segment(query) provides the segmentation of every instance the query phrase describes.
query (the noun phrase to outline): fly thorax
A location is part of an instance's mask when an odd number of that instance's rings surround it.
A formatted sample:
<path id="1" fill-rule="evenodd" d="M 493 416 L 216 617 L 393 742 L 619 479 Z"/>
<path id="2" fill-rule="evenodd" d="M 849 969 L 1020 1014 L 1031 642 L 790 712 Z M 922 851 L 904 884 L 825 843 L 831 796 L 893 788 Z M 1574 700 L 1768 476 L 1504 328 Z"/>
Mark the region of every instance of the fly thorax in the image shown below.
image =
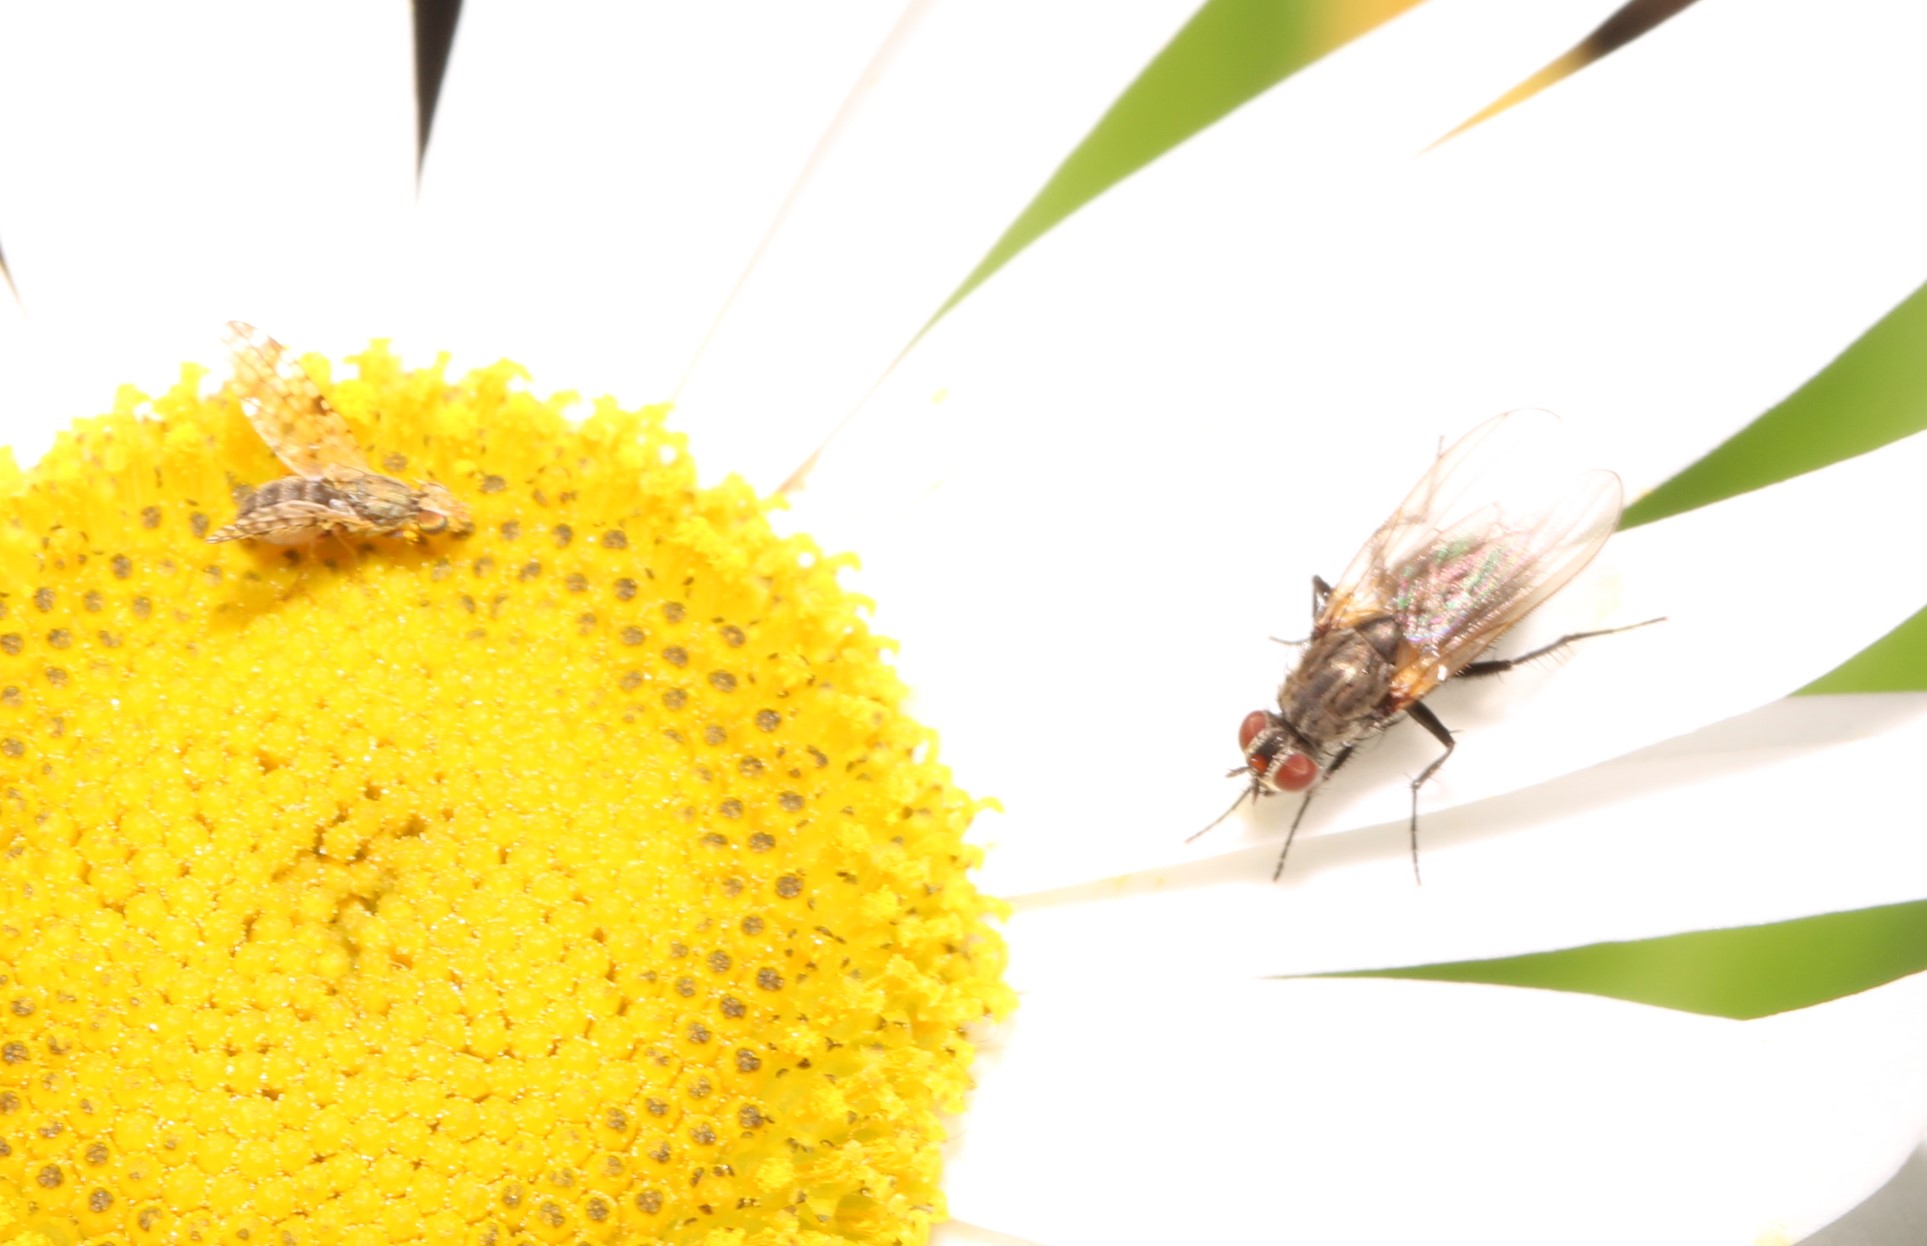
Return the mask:
<path id="1" fill-rule="evenodd" d="M 406 483 L 389 477 L 370 473 L 340 486 L 359 517 L 377 529 L 390 530 L 401 527 L 414 519 L 417 509 L 414 491 Z"/>
<path id="2" fill-rule="evenodd" d="M 1367 621 L 1353 629 L 1387 665 L 1396 665 L 1399 647 L 1404 638 L 1397 619 L 1388 614 Z"/>
<path id="3" fill-rule="evenodd" d="M 1363 737 L 1375 721 L 1377 710 L 1389 692 L 1393 666 L 1376 645 L 1378 619 L 1361 627 L 1337 630 L 1315 640 L 1286 681 L 1279 695 L 1280 712 L 1298 734 L 1321 755 Z"/>

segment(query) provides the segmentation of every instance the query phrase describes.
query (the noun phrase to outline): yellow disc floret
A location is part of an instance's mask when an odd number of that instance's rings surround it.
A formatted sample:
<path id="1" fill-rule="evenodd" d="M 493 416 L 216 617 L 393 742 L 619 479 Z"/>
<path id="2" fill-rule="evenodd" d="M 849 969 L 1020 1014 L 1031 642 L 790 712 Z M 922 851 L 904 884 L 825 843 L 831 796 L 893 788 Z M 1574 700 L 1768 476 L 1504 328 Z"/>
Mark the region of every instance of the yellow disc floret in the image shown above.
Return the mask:
<path id="1" fill-rule="evenodd" d="M 234 486 L 284 475 L 227 396 L 203 397 L 198 373 L 153 401 L 125 389 L 113 414 L 79 423 L 27 474 L 0 451 L 0 1243 L 102 1243 L 921 1242 L 941 1215 L 939 1113 L 959 1108 L 972 1052 L 964 1027 L 1009 1008 L 990 902 L 965 880 L 972 801 L 954 787 L 836 570 L 806 539 L 773 534 L 762 502 L 739 480 L 704 490 L 662 411 L 601 406 L 579 427 L 561 417 L 570 396 L 538 401 L 506 363 L 451 382 L 440 367 L 407 372 L 378 345 L 331 392 L 377 470 L 444 483 L 474 511 L 473 536 L 278 547 L 203 542 L 234 514 Z"/>

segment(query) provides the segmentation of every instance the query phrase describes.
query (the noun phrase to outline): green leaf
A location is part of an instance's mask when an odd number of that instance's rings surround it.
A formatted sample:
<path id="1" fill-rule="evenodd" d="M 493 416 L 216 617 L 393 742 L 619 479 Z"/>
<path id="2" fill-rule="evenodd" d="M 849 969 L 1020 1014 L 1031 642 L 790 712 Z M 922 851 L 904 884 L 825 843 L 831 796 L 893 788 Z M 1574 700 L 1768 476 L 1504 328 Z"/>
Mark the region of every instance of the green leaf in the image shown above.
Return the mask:
<path id="1" fill-rule="evenodd" d="M 1414 979 L 1522 986 L 1598 995 L 1690 1012 L 1734 1018 L 1759 1017 L 1840 998 L 1927 969 L 1927 900 L 1763 925 L 1690 933 L 1649 940 L 1607 943 L 1501 959 L 1308 976 Z"/>
<path id="2" fill-rule="evenodd" d="M 1411 0 L 1208 0 L 1118 99 L 931 320 L 933 324 L 1005 263 L 1095 196 L 1310 63 L 1418 3 Z"/>
<path id="3" fill-rule="evenodd" d="M 1877 642 L 1831 672 L 1799 690 L 1797 694 L 1927 691 L 1927 609 L 1922 609 Z"/>
<path id="4" fill-rule="evenodd" d="M 1923 284 L 1799 389 L 1704 457 L 1627 508 L 1620 527 L 1629 528 L 1766 486 L 1873 450 L 1927 428 L 1927 286 Z M 1865 539 L 1888 540 L 1900 534 L 1868 533 Z M 1824 578 L 1824 568 L 1811 568 L 1815 578 Z"/>
<path id="5" fill-rule="evenodd" d="M 1620 526 L 1629 528 L 1743 493 L 1873 450 L 1927 428 L 1927 291 L 1923 284 L 1799 389 L 1697 462 L 1629 506 Z M 1927 610 L 1922 610 L 1865 651 L 1800 691 L 1814 693 L 1927 690 Z M 1790 568 L 1786 591 L 1835 592 L 1843 610 L 1853 609 L 1852 593 L 1826 584 L 1826 567 Z M 1902 534 L 1864 533 L 1862 540 L 1899 541 Z"/>

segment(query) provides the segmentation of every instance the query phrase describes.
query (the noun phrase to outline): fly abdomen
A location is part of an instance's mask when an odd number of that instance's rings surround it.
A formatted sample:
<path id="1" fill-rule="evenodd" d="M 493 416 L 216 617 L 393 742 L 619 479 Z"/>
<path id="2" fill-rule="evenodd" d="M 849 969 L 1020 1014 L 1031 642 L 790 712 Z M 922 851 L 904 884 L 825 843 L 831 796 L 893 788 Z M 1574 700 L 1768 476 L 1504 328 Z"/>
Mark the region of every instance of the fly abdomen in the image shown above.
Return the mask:
<path id="1" fill-rule="evenodd" d="M 323 481 L 291 476 L 270 481 L 254 489 L 240 504 L 239 513 L 245 515 L 253 511 L 289 503 L 314 505 L 341 511 L 345 514 L 352 513 L 352 508 L 342 491 Z"/>
<path id="2" fill-rule="evenodd" d="M 250 536 L 274 544 L 297 544 L 328 532 L 354 528 L 358 518 L 349 498 L 338 488 L 323 481 L 286 476 L 263 484 L 241 500 L 235 520 L 206 537 L 213 544 Z"/>

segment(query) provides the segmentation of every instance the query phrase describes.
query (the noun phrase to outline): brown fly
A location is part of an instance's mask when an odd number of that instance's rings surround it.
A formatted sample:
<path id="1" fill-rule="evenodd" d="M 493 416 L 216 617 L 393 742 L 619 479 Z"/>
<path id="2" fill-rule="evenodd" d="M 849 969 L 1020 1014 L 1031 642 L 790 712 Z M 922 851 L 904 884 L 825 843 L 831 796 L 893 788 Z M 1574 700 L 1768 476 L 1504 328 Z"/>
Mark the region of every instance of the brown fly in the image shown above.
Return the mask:
<path id="1" fill-rule="evenodd" d="M 373 471 L 346 424 L 299 361 L 284 346 L 251 325 L 230 321 L 225 336 L 234 356 L 234 387 L 250 424 L 293 475 L 271 481 L 249 493 L 234 520 L 206 537 L 211 543 L 253 537 L 274 544 L 301 544 L 328 535 L 398 535 L 408 539 L 445 532 L 461 535 L 473 528 L 467 508 L 444 486 L 431 480 L 412 484 Z"/>
<path id="2" fill-rule="evenodd" d="M 1478 660 L 1504 633 L 1570 581 L 1597 554 L 1617 524 L 1622 506 L 1622 484 L 1612 472 L 1559 473 L 1551 457 L 1560 423 L 1545 411 L 1520 410 L 1489 419 L 1443 451 L 1401 505 L 1362 548 L 1334 586 L 1313 576 L 1313 629 L 1302 654 L 1277 694 L 1277 709 L 1252 711 L 1238 728 L 1246 763 L 1228 773 L 1250 783 L 1226 812 L 1190 840 L 1213 828 L 1246 800 L 1280 792 L 1305 793 L 1273 872 L 1277 880 L 1316 785 L 1335 774 L 1362 744 L 1405 716 L 1426 729 L 1445 749 L 1412 780 L 1410 832 L 1416 879 L 1418 791 L 1454 751 L 1454 737 L 1422 699 L 1448 679 L 1496 675 L 1582 640 L 1659 622 L 1570 634 L 1516 658 Z"/>

